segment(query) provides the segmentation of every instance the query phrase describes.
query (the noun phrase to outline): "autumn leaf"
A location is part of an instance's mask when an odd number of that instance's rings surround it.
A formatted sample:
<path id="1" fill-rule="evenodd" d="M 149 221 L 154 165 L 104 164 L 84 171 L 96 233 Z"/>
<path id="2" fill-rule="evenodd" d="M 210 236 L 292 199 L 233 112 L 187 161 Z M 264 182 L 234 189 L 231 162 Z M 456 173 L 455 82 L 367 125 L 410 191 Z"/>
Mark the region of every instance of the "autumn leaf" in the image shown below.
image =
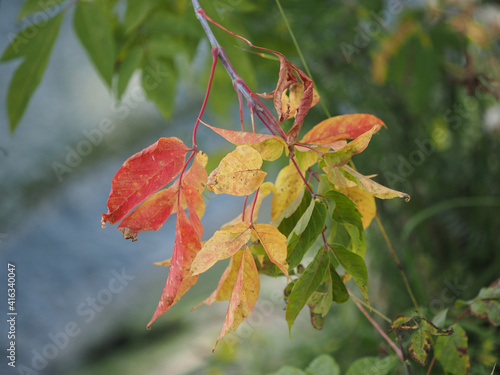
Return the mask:
<path id="1" fill-rule="evenodd" d="M 282 113 L 288 113 L 288 118 L 292 118 L 296 116 L 304 91 L 304 86 L 301 82 L 296 82 L 288 87 L 288 96 L 285 91 L 282 95 Z M 311 107 L 315 106 L 318 102 L 320 100 L 320 96 L 315 88 L 313 88 L 313 97 Z"/>
<path id="2" fill-rule="evenodd" d="M 299 173 L 293 164 L 290 164 L 282 169 L 279 173 L 276 180 L 275 185 L 276 190 L 273 196 L 271 208 L 271 217 L 274 222 L 295 199 L 299 196 L 304 185 L 304 183 Z"/>
<path id="3" fill-rule="evenodd" d="M 204 123 L 204 125 L 208 127 L 231 143 L 238 146 L 241 145 L 248 145 L 250 146 L 260 153 L 263 160 L 274 161 L 280 157 L 284 149 L 287 150 L 285 141 L 281 138 L 273 135 L 253 133 L 247 132 L 230 130 L 214 127 Z"/>
<path id="4" fill-rule="evenodd" d="M 470 369 L 470 358 L 467 351 L 468 347 L 468 339 L 466 333 L 459 325 L 455 324 L 453 328 L 454 333 L 450 336 L 441 336 L 437 338 L 435 348 L 435 354 L 436 358 L 441 364 L 447 373 L 457 375 L 467 375 Z"/>
<path id="5" fill-rule="evenodd" d="M 225 228 L 215 232 L 213 236 L 207 241 L 198 253 L 191 266 L 191 275 L 197 275 L 204 272 L 213 266 L 218 261 L 231 257 L 244 245 L 250 240 L 251 234 L 251 224 L 249 223 L 242 222 L 231 227 Z"/>
<path id="6" fill-rule="evenodd" d="M 112 224 L 120 220 L 138 204 L 150 196 L 159 189 L 169 183 L 181 172 L 188 149 L 179 138 L 171 137 L 173 138 L 161 138 L 152 145 L 139 152 L 127 159 L 112 180 L 112 186 L 107 205 L 108 209 L 108 213 L 102 215 L 102 223 L 104 227 L 107 221 Z"/>
<path id="7" fill-rule="evenodd" d="M 376 214 L 376 206 L 374 197 L 366 192 L 362 190 L 357 186 L 354 187 L 346 188 L 340 188 L 340 191 L 345 195 L 352 201 L 353 201 L 362 217 L 361 218 L 363 224 L 363 228 L 367 229 Z"/>
<path id="8" fill-rule="evenodd" d="M 266 224 L 254 223 L 252 229 L 253 234 L 257 237 L 267 254 L 270 260 L 288 277 L 288 265 L 286 261 L 287 255 L 287 239 L 274 225 Z"/>
<path id="9" fill-rule="evenodd" d="M 350 139 L 354 139 L 374 128 L 376 125 L 385 126 L 385 125 L 381 120 L 374 116 L 369 114 L 349 114 L 329 118 L 321 122 L 314 127 L 302 138 L 301 143 L 322 145 L 329 144 L 336 141 Z M 380 127 L 375 130 L 380 130 Z"/>
<path id="10" fill-rule="evenodd" d="M 137 236 L 141 231 L 152 230 L 157 230 L 163 225 L 170 215 L 178 211 L 179 201 L 183 210 L 187 208 L 188 204 L 188 200 L 193 206 L 199 219 L 203 216 L 205 210 L 205 206 L 203 198 L 201 194 L 205 188 L 207 180 L 207 173 L 205 169 L 207 158 L 205 154 L 200 151 L 195 157 L 191 166 L 186 172 L 182 179 L 182 189 L 179 189 L 179 181 L 177 180 L 172 186 L 167 189 L 161 190 L 148 198 L 130 214 L 122 220 L 118 228 L 122 233 L 125 239 L 131 239 L 135 241 Z"/>
<path id="11" fill-rule="evenodd" d="M 213 349 L 214 351 L 220 339 L 230 332 L 236 330 L 239 325 L 244 319 L 250 315 L 258 298 L 260 287 L 260 283 L 258 271 L 252 254 L 246 245 L 243 250 L 236 253 L 231 262 L 231 270 L 228 275 L 227 279 L 234 275 L 233 270 L 238 267 L 231 294 L 229 300 L 229 304 L 224 323 L 221 331 Z M 221 289 L 218 294 L 222 293 L 225 300 L 226 289 Z M 227 286 L 231 285 L 228 282 Z"/>
<path id="12" fill-rule="evenodd" d="M 487 319 L 492 325 L 496 326 L 500 326 L 500 279 L 496 279 L 489 287 L 481 289 L 477 297 L 470 301 L 465 303 L 471 305 L 471 313 L 475 316 Z"/>
<path id="13" fill-rule="evenodd" d="M 198 276 L 194 276 L 190 275 L 191 265 L 201 247 L 201 236 L 199 232 L 191 222 L 183 210 L 177 213 L 177 222 L 174 248 L 167 280 L 158 305 L 156 311 L 147 326 L 148 327 L 160 316 L 164 313 L 181 298 L 190 287 L 196 283 Z"/>
<path id="14" fill-rule="evenodd" d="M 231 195 L 242 196 L 248 195 L 254 192 L 262 183 L 267 174 L 261 170 L 262 162 L 262 156 L 254 149 L 247 145 L 237 146 L 235 151 L 231 152 L 222 159 L 218 167 L 209 175 L 207 185 L 208 189 L 216 194 L 226 193 Z"/>
<path id="15" fill-rule="evenodd" d="M 410 201 L 410 197 L 408 194 L 391 189 L 381 185 L 351 168 L 347 166 L 344 166 L 343 169 L 354 178 L 354 180 L 361 189 L 366 192 L 378 198 L 383 199 L 389 199 L 397 197 L 405 198 L 406 202 Z"/>

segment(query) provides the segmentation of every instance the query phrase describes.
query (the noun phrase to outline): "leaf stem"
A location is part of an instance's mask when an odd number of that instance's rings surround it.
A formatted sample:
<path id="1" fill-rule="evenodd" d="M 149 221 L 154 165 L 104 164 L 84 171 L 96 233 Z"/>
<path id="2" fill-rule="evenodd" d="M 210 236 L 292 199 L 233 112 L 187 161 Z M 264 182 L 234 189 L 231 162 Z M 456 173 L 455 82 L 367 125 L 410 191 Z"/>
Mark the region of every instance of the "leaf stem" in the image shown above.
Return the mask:
<path id="1" fill-rule="evenodd" d="M 314 200 L 315 196 L 316 198 L 316 193 L 314 193 L 312 189 L 309 185 L 302 173 L 299 167 L 295 161 L 293 156 L 294 155 L 290 154 L 290 159 L 294 165 L 298 172 L 305 185 L 311 194 Z"/>
<path id="2" fill-rule="evenodd" d="M 400 262 L 394 250 L 390 240 L 388 237 L 384 227 L 379 218 L 378 215 L 375 215 L 376 220 L 378 225 L 390 251 L 398 269 L 402 277 L 404 283 L 409 294 L 413 304 L 418 314 L 421 315 L 420 309 L 415 297 L 408 280 Z"/>
<path id="3" fill-rule="evenodd" d="M 370 306 L 365 302 L 361 300 L 352 294 L 351 294 L 349 290 L 349 293 L 352 299 L 356 301 L 362 305 L 369 308 L 376 314 L 389 323 L 393 322 L 392 321 L 392 320 L 376 309 L 375 309 L 371 306 Z"/>
<path id="4" fill-rule="evenodd" d="M 373 319 L 363 307 L 363 306 L 354 299 L 353 300 L 353 301 L 361 312 L 362 312 L 369 321 L 379 333 L 382 336 L 395 352 L 401 361 L 404 362 L 404 357 L 402 351 L 396 345 Z"/>
<path id="5" fill-rule="evenodd" d="M 260 186 L 256 191 L 253 201 L 252 207 L 250 215 L 250 221 L 253 225 L 254 208 L 255 209 L 257 198 L 260 190 Z"/>

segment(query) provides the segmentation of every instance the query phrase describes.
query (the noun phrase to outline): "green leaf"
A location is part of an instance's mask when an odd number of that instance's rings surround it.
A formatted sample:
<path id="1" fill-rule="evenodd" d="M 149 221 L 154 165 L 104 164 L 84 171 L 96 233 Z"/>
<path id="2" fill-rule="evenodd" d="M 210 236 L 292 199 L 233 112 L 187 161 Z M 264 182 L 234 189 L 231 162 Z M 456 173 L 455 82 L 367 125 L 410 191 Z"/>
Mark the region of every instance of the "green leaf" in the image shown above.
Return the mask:
<path id="1" fill-rule="evenodd" d="M 348 250 L 341 246 L 337 245 L 331 248 L 337 260 L 342 267 L 347 273 L 351 274 L 364 296 L 368 302 L 367 288 L 368 284 L 368 275 L 366 265 L 362 257 Z"/>
<path id="2" fill-rule="evenodd" d="M 155 2 L 151 0 L 143 0 L 139 1 L 135 0 L 127 0 L 127 7 L 125 13 L 124 21 L 125 33 L 127 35 L 138 27 L 144 21 L 155 4 Z"/>
<path id="3" fill-rule="evenodd" d="M 312 200 L 309 206 L 302 216 L 297 222 L 294 228 L 288 237 L 287 246 L 288 256 L 287 261 L 289 264 L 289 268 L 292 269 L 298 266 L 306 252 L 314 243 L 323 230 L 326 221 L 327 211 L 325 204 Z"/>
<path id="4" fill-rule="evenodd" d="M 309 298 L 324 280 L 325 273 L 329 264 L 328 256 L 327 252 L 322 249 L 319 250 L 314 259 L 308 266 L 300 277 L 296 282 L 289 297 L 286 312 L 286 318 L 289 328 L 289 329 L 291 335 L 291 329 L 296 318 L 306 303 Z"/>
<path id="5" fill-rule="evenodd" d="M 40 82 L 46 67 L 48 63 L 51 51 L 56 39 L 64 16 L 63 12 L 43 23 L 28 26 L 28 27 L 37 29 L 36 33 L 25 34 L 25 29 L 21 31 L 11 39 L 11 43 L 7 48 L 4 53 L 1 60 L 4 61 L 24 56 L 25 60 L 21 64 L 16 70 L 10 83 L 7 98 L 7 104 L 10 127 L 10 131 L 14 132 L 25 111 L 28 104 L 33 94 Z M 27 35 L 34 35 L 29 39 Z"/>
<path id="6" fill-rule="evenodd" d="M 279 231 L 288 237 L 295 227 L 297 222 L 299 221 L 309 207 L 311 203 L 312 197 L 309 191 L 305 188 L 301 202 L 297 205 L 295 210 L 288 212 L 285 210 L 286 213 L 278 227 Z"/>
<path id="7" fill-rule="evenodd" d="M 336 202 L 332 211 L 332 218 L 336 221 L 340 223 L 348 223 L 358 228 L 360 232 L 364 232 L 362 223 L 361 218 L 362 217 L 353 201 L 346 196 L 340 192 L 335 190 L 331 190 L 325 193 L 325 197 L 329 200 Z"/>
<path id="8" fill-rule="evenodd" d="M 267 375 L 307 375 L 305 372 L 297 368 L 290 366 L 284 366 L 277 372 L 275 372 Z"/>
<path id="9" fill-rule="evenodd" d="M 116 90 L 118 99 L 120 99 L 124 93 L 127 87 L 129 81 L 136 69 L 140 67 L 143 56 L 143 49 L 139 47 L 135 47 L 129 51 L 121 63 L 118 69 L 118 78 Z"/>
<path id="10" fill-rule="evenodd" d="M 487 288 L 482 288 L 478 295 L 474 300 L 474 301 L 471 305 L 471 310 L 472 314 L 479 317 L 488 319 L 491 324 L 496 326 L 500 326 L 500 279 L 498 279 Z"/>
<path id="11" fill-rule="evenodd" d="M 173 111 L 175 102 L 176 84 L 177 79 L 171 63 L 161 59 L 156 59 L 148 57 L 142 71 L 142 85 L 148 98 L 154 102 L 160 112 L 165 118 L 169 118 Z"/>
<path id="12" fill-rule="evenodd" d="M 314 328 L 319 330 L 322 329 L 326 316 L 330 309 L 332 302 L 332 288 L 331 277 L 329 272 L 325 272 L 326 279 L 309 298 L 307 301 L 307 304 L 310 310 L 311 322 Z"/>
<path id="13" fill-rule="evenodd" d="M 395 368 L 398 363 L 398 357 L 394 355 L 383 358 L 373 357 L 366 357 L 359 359 L 352 363 L 348 370 L 346 375 L 387 375 L 391 370 Z"/>
<path id="14" fill-rule="evenodd" d="M 315 358 L 309 365 L 306 370 L 307 375 L 340 375 L 340 368 L 336 361 L 329 355 L 324 354 Z"/>
<path id="15" fill-rule="evenodd" d="M 80 40 L 97 70 L 106 83 L 111 87 L 116 55 L 116 48 L 110 23 L 106 17 L 106 15 L 98 2 L 79 1 L 76 6 L 74 17 L 74 28 Z"/>
<path id="16" fill-rule="evenodd" d="M 414 319 L 418 319 L 418 328 L 415 332 L 411 340 L 410 344 L 408 348 L 408 352 L 412 358 L 419 362 L 423 366 L 425 366 L 428 358 L 428 355 L 431 349 L 430 335 L 439 336 L 448 336 L 452 334 L 454 330 L 444 330 L 440 329 L 425 319 L 421 317 L 417 317 Z"/>
<path id="17" fill-rule="evenodd" d="M 332 300 L 337 303 L 341 304 L 347 302 L 349 299 L 349 295 L 342 279 L 337 272 L 333 264 L 330 264 L 330 275 L 332 283 Z"/>
<path id="18" fill-rule="evenodd" d="M 405 330 L 413 330 L 418 328 L 418 323 L 410 324 L 407 323 L 411 320 L 413 322 L 412 318 L 404 315 L 400 315 L 394 319 L 391 323 L 389 331 L 390 332 L 396 329 Z"/>
<path id="19" fill-rule="evenodd" d="M 435 347 L 435 355 L 437 359 L 441 364 L 444 370 L 448 373 L 458 375 L 463 375 L 467 374 L 470 368 L 470 359 L 467 350 L 468 345 L 467 344 L 468 340 L 465 331 L 459 326 L 455 324 L 453 327 L 454 333 L 450 336 L 444 336 L 438 337 Z"/>
<path id="20" fill-rule="evenodd" d="M 45 2 L 40 0 L 25 0 L 19 12 L 17 17 L 17 21 L 21 21 L 22 19 L 31 15 L 38 12 L 43 12 L 48 18 L 52 16 L 57 10 L 59 5 L 69 0 L 53 0 Z"/>

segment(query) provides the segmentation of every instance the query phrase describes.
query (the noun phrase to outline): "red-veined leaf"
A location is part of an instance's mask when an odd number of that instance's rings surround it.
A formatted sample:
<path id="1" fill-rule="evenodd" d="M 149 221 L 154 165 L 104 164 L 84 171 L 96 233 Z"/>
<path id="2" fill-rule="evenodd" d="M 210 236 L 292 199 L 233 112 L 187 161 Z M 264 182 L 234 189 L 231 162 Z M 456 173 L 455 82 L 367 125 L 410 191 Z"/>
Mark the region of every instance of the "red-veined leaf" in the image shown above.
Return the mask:
<path id="1" fill-rule="evenodd" d="M 303 138 L 300 142 L 303 143 L 325 145 L 339 140 L 352 139 L 356 138 L 370 130 L 376 125 L 386 126 L 381 120 L 374 116 L 369 114 L 349 114 L 329 118 L 321 122 L 311 129 Z"/>
<path id="2" fill-rule="evenodd" d="M 177 215 L 177 222 L 175 242 L 168 277 L 157 308 L 152 318 L 147 326 L 149 327 L 155 320 L 169 309 L 172 305 L 176 303 L 189 288 L 196 283 L 198 276 L 190 275 L 190 271 L 193 260 L 201 247 L 200 235 L 199 232 L 188 218 L 182 209 Z"/>
<path id="3" fill-rule="evenodd" d="M 152 145 L 139 152 L 127 159 L 112 180 L 112 186 L 109 198 L 107 203 L 108 213 L 102 215 L 102 221 L 103 227 L 108 221 L 111 225 L 120 220 L 138 204 L 150 196 L 159 189 L 172 181 L 182 170 L 188 149 L 179 138 L 171 137 L 173 138 L 161 138 Z"/>

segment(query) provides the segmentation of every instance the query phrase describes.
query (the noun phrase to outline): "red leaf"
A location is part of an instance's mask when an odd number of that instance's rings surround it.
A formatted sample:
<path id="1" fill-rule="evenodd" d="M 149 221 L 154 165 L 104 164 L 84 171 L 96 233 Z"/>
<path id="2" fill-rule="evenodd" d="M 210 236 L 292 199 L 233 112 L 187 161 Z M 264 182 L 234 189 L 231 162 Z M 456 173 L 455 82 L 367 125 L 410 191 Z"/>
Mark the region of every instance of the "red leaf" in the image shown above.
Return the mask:
<path id="1" fill-rule="evenodd" d="M 111 190 L 107 205 L 108 209 L 108 213 L 102 215 L 102 224 L 105 225 L 108 221 L 111 225 L 120 220 L 138 204 L 150 196 L 156 191 L 169 183 L 181 172 L 188 149 L 179 138 L 171 137 L 173 138 L 161 138 L 155 143 L 127 159 L 113 179 Z"/>
<path id="2" fill-rule="evenodd" d="M 148 327 L 160 316 L 168 310 L 171 306 L 177 302 L 188 289 L 196 283 L 198 276 L 191 276 L 189 275 L 192 262 L 201 247 L 199 228 L 190 221 L 182 209 L 177 215 L 177 222 L 175 244 L 168 277 L 157 308 L 151 320 L 146 327 Z"/>
<path id="3" fill-rule="evenodd" d="M 300 143 L 317 144 L 325 145 L 339 140 L 354 139 L 370 130 L 377 124 L 385 126 L 385 125 L 381 120 L 374 116 L 369 114 L 349 114 L 329 118 L 319 123 L 305 135 Z"/>

